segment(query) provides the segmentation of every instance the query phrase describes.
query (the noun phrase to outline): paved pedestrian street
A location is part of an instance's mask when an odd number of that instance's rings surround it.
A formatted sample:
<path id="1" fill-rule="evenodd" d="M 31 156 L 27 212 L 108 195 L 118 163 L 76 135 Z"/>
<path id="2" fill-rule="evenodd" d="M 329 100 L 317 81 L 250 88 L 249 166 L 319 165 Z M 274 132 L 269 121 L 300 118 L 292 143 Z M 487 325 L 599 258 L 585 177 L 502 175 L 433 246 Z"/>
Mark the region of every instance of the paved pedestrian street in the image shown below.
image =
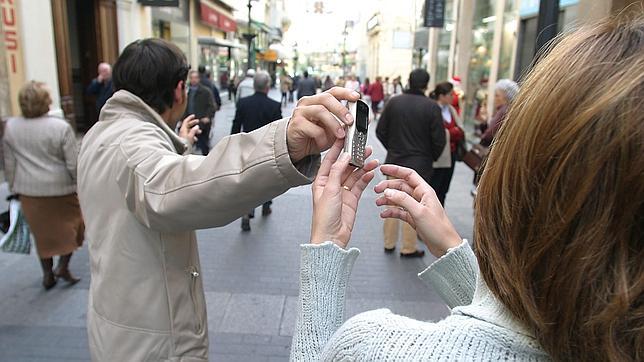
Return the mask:
<path id="1" fill-rule="evenodd" d="M 198 231 L 203 279 L 208 307 L 211 361 L 287 361 L 297 310 L 299 255 L 299 244 L 308 242 L 311 213 L 310 187 L 298 187 L 273 200 L 273 214 L 262 218 L 260 211 L 251 222 L 252 232 L 241 233 L 240 220 L 224 227 Z M 41 272 L 37 257 L 33 254 L 28 256 L 0 253 L 0 361 L 89 361 L 88 343 L 85 322 L 90 274 L 86 244 L 72 259 L 71 270 L 83 280 L 73 287 L 67 287 L 63 281 L 46 293 L 41 286 Z M 373 308 L 388 308 L 397 313 L 418 319 L 435 320 L 447 316 L 448 310 L 435 292 L 422 284 L 415 275 L 435 259 L 428 254 L 422 259 L 403 260 L 396 255 L 386 255 L 383 251 L 382 223 L 374 202 L 376 195 L 371 187 L 365 194 L 360 205 L 351 245 L 361 250 L 350 281 L 346 304 L 348 317 Z M 458 162 L 447 202 L 448 214 L 463 238 L 472 238 L 472 198 L 470 194 L 472 171 Z M 213 143 L 229 134 L 235 106 L 227 101 L 216 116 Z M 374 134 L 375 127 L 370 127 L 370 144 L 374 146 L 374 156 L 383 161 L 385 153 Z M 278 91 L 272 90 L 270 96 L 279 100 Z M 384 178 L 379 173 L 371 186 Z M 282 113 L 291 114 L 291 106 Z"/>

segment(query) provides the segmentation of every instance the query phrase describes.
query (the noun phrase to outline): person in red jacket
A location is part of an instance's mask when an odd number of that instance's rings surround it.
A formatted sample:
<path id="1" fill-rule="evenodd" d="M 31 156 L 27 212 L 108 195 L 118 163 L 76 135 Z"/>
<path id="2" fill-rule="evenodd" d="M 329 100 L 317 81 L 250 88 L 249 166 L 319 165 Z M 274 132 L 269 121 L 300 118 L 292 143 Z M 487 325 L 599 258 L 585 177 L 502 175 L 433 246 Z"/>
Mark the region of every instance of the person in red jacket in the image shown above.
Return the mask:
<path id="1" fill-rule="evenodd" d="M 377 118 L 379 113 L 379 109 L 381 104 L 384 99 L 384 88 L 382 83 L 382 79 L 379 75 L 374 82 L 370 84 L 368 89 L 366 93 L 371 97 L 372 106 L 372 110 Z"/>
<path id="2" fill-rule="evenodd" d="M 436 85 L 435 89 L 430 94 L 430 98 L 434 99 L 440 107 L 447 139 L 445 147 L 440 157 L 433 163 L 434 171 L 430 183 L 434 189 L 440 202 L 444 206 L 447 193 L 453 176 L 455 164 L 457 156 L 456 152 L 458 143 L 464 139 L 465 135 L 462 126 L 461 119 L 452 105 L 453 99 L 453 85 L 447 81 Z"/>

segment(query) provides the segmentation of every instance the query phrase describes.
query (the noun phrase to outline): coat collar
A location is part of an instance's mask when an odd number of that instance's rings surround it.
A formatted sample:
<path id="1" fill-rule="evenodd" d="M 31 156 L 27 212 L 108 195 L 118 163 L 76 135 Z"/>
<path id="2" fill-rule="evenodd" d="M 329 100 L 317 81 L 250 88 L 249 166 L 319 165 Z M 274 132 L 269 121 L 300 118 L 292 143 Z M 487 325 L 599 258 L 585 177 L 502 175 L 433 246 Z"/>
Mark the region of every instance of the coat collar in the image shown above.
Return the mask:
<path id="1" fill-rule="evenodd" d="M 141 121 L 151 123 L 160 128 L 168 137 L 172 143 L 177 153 L 181 154 L 185 154 L 189 149 L 187 142 L 178 136 L 166 123 L 157 112 L 145 103 L 141 98 L 126 90 L 118 90 L 107 102 L 100 114 L 100 119 L 117 119 L 123 116 L 123 114 L 128 114 Z"/>
<path id="2" fill-rule="evenodd" d="M 468 316 L 485 321 L 516 333 L 520 336 L 517 346 L 526 350 L 530 350 L 533 353 L 546 355 L 536 339 L 534 333 L 530 332 L 521 322 L 516 319 L 500 300 L 497 299 L 487 286 L 480 273 L 477 275 L 477 281 L 475 291 L 471 305 L 455 307 L 452 311 L 453 313 Z"/>

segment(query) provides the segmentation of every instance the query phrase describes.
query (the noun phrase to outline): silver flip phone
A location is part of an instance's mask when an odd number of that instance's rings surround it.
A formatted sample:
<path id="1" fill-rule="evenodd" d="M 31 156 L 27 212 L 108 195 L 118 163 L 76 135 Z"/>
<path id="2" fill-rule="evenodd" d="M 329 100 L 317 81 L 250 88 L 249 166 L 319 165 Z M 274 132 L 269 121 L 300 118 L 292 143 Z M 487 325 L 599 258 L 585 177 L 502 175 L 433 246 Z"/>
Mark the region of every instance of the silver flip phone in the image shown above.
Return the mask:
<path id="1" fill-rule="evenodd" d="M 344 147 L 344 151 L 348 153 L 351 156 L 350 165 L 361 168 L 364 164 L 365 156 L 365 149 L 367 141 L 368 125 L 370 112 L 369 107 L 363 100 L 359 100 L 356 102 L 348 102 L 347 106 L 355 120 L 353 124 L 347 128 Z"/>

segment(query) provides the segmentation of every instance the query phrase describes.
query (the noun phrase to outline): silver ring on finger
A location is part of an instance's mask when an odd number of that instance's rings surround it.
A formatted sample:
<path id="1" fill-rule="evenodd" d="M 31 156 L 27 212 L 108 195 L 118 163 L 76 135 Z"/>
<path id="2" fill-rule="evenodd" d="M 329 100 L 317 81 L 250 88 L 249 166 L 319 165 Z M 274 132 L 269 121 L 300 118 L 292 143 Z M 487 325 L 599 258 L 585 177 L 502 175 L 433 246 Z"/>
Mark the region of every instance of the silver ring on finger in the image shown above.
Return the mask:
<path id="1" fill-rule="evenodd" d="M 345 185 L 341 186 L 347 191 L 351 191 L 351 188 Z"/>

